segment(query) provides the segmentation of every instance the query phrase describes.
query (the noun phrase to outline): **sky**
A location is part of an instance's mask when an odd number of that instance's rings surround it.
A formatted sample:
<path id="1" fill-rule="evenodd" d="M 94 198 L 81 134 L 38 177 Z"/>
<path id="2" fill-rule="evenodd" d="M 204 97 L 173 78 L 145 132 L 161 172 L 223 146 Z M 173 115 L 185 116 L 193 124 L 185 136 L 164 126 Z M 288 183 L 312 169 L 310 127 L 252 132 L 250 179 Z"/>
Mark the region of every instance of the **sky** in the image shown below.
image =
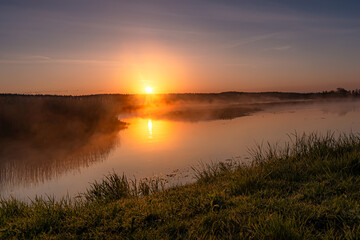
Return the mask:
<path id="1" fill-rule="evenodd" d="M 360 1 L 304 0 L 300 1 L 278 0 L 253 0 L 249 1 L 211 0 L 153 1 L 101 0 L 42 0 L 1 0 L 0 5 L 0 93 L 94 94 L 107 93 L 143 93 L 148 85 L 156 93 L 245 91 L 255 92 L 266 91 L 316 92 L 341 87 L 348 89 L 360 88 Z"/>

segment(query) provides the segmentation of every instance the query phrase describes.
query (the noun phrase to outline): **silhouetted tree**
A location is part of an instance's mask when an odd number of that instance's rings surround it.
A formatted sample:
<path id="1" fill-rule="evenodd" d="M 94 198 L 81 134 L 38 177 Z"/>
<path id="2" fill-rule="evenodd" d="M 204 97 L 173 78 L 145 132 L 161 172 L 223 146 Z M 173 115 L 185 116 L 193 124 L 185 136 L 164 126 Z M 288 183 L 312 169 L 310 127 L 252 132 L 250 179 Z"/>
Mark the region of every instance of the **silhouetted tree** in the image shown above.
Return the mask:
<path id="1" fill-rule="evenodd" d="M 349 93 L 350 92 L 343 88 L 337 88 L 337 93 L 340 94 L 345 95 Z"/>

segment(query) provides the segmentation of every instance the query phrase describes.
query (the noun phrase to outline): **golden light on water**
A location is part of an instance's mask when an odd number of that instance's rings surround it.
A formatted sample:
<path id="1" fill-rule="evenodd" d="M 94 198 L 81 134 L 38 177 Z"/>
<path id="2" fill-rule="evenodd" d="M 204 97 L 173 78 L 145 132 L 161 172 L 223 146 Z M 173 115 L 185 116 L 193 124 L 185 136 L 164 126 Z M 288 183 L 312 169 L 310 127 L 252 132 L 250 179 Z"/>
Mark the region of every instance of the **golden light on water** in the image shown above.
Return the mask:
<path id="1" fill-rule="evenodd" d="M 174 122 L 163 120 L 156 120 L 149 118 L 144 119 L 128 119 L 127 121 L 131 124 L 132 128 L 128 128 L 127 131 L 128 136 L 133 140 L 136 145 L 142 144 L 149 145 L 156 144 L 155 148 L 164 149 L 170 146 L 174 146 L 174 137 L 178 137 L 180 133 L 175 133 L 176 129 L 173 128 Z"/>
<path id="2" fill-rule="evenodd" d="M 150 118 L 148 121 L 148 126 L 149 138 L 152 138 L 152 122 Z"/>

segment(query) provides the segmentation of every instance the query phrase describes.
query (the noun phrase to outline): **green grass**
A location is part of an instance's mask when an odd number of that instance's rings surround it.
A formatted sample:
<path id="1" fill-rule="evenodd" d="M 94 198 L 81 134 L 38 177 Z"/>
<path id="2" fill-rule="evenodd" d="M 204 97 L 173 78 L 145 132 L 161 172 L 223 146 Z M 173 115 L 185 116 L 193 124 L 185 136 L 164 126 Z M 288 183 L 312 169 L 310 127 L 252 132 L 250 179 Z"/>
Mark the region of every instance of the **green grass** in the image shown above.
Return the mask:
<path id="1" fill-rule="evenodd" d="M 253 164 L 247 165 L 224 163 L 206 166 L 195 172 L 198 180 L 192 184 L 164 189 L 163 179 L 151 179 L 147 181 L 137 182 L 127 180 L 125 176 L 110 175 L 102 181 L 92 184 L 87 192 L 83 194 L 76 201 L 64 200 L 60 201 L 37 199 L 28 204 L 12 199 L 1 201 L 0 214 L 0 238 L 5 239 L 17 238 L 60 239 L 242 239 L 360 239 L 360 136 L 354 135 L 335 137 L 332 133 L 322 137 L 313 134 L 308 136 L 295 136 L 292 143 L 281 149 L 270 147 L 263 151 L 259 147 L 253 151 Z"/>

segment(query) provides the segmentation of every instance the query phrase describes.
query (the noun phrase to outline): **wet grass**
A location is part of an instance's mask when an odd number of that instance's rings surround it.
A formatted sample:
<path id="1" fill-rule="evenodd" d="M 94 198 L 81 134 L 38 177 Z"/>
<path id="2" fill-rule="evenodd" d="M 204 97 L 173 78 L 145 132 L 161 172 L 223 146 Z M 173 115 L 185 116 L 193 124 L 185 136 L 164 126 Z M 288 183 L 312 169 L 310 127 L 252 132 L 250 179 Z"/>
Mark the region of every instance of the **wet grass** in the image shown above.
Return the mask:
<path id="1" fill-rule="evenodd" d="M 355 134 L 337 137 L 330 133 L 324 136 L 313 134 L 292 137 L 293 141 L 281 148 L 277 147 L 257 148 L 253 149 L 253 163 L 249 165 L 222 163 L 218 165 L 205 165 L 194 173 L 199 180 L 192 184 L 164 189 L 162 179 L 149 180 L 137 182 L 128 180 L 125 176 L 111 174 L 101 182 L 93 183 L 87 192 L 74 201 L 67 199 L 60 201 L 37 199 L 28 204 L 12 199 L 2 200 L 0 210 L 0 239 L 15 238 L 90 239 L 268 239 L 360 239 L 360 137 Z"/>

